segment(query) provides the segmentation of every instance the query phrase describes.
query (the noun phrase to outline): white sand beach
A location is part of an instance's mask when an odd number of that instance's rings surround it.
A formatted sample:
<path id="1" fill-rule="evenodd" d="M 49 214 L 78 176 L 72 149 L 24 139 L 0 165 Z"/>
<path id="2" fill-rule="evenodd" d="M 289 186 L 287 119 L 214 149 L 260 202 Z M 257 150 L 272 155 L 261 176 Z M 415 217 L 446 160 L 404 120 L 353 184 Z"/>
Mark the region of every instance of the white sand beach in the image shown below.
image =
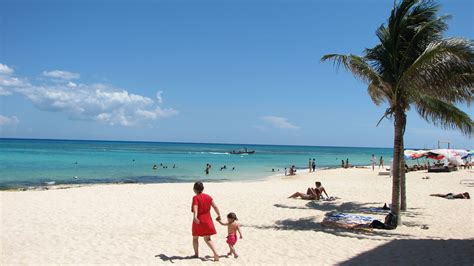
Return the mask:
<path id="1" fill-rule="evenodd" d="M 366 264 L 417 264 L 472 265 L 474 261 L 474 215 L 473 200 L 458 199 L 454 200 L 430 197 L 430 193 L 467 192 L 474 196 L 474 186 L 459 184 L 462 179 L 474 179 L 474 170 L 462 170 L 450 173 L 411 172 L 407 174 L 408 210 L 403 216 L 403 225 L 394 230 L 355 231 L 322 227 L 320 223 L 326 212 L 339 211 L 371 216 L 383 221 L 384 214 L 364 214 L 361 210 L 368 207 L 379 207 L 391 200 L 391 179 L 387 176 L 380 176 L 368 169 L 332 169 L 309 174 L 301 171 L 294 177 L 273 177 L 267 180 L 251 182 L 205 183 L 205 192 L 212 196 L 224 215 L 233 210 L 239 217 L 244 237 L 237 242 L 236 249 L 240 255 L 238 259 L 222 257 L 219 264 L 288 264 L 295 265 Z M 192 255 L 191 232 L 192 217 L 190 207 L 193 192 L 191 183 L 177 184 L 149 184 L 99 185 L 41 191 L 0 191 L 0 264 L 14 264 L 85 263 L 198 264 L 213 263 L 205 258 L 212 254 L 202 240 L 200 244 L 201 259 L 190 259 L 185 257 Z M 322 182 L 330 196 L 338 196 L 340 200 L 328 202 L 287 199 L 289 195 L 296 191 L 304 192 L 318 180 Z M 226 228 L 216 224 L 219 233 L 214 238 L 220 253 L 224 255 L 228 250 L 225 240 Z M 429 229 L 421 229 L 424 224 Z M 430 179 L 421 179 L 428 175 Z"/>

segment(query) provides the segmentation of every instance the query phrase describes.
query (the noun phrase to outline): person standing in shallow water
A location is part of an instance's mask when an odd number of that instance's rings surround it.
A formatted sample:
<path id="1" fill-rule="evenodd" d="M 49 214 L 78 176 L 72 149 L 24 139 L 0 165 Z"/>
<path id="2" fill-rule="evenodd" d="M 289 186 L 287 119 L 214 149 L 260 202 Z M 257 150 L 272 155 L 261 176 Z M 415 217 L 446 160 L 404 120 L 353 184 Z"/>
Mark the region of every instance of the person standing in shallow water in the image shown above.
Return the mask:
<path id="1" fill-rule="evenodd" d="M 199 237 L 204 237 L 205 242 L 209 247 L 213 253 L 214 261 L 219 261 L 219 256 L 217 252 L 214 244 L 212 240 L 211 241 L 211 236 L 216 234 L 216 231 L 210 211 L 212 206 L 217 215 L 216 219 L 220 221 L 220 213 L 218 208 L 211 196 L 204 193 L 203 194 L 204 186 L 202 182 L 195 182 L 193 189 L 196 195 L 192 198 L 192 206 L 191 211 L 193 212 L 193 216 L 192 233 L 193 239 L 194 257 L 199 257 Z"/>
<path id="2" fill-rule="evenodd" d="M 312 161 L 310 157 L 308 163 L 309 172 L 311 173 L 312 171 Z"/>
<path id="3" fill-rule="evenodd" d="M 371 159 L 372 168 L 373 172 L 375 170 L 376 160 L 375 156 L 373 153 Z"/>

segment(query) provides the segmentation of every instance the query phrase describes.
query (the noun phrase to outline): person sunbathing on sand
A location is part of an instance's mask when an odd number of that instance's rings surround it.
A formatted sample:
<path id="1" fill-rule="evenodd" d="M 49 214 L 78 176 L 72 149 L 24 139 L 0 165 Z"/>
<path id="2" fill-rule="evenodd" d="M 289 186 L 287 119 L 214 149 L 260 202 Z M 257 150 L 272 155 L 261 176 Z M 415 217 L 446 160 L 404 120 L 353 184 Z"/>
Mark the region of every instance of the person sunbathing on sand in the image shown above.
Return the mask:
<path id="1" fill-rule="evenodd" d="M 317 181 L 316 183 L 315 181 L 316 188 L 308 188 L 308 189 L 305 195 L 305 193 L 297 192 L 290 196 L 288 197 L 291 198 L 297 198 L 299 197 L 306 200 L 319 200 L 321 197 L 323 192 L 329 199 L 329 197 L 325 189 L 322 185 L 321 182 Z"/>
<path id="2" fill-rule="evenodd" d="M 465 193 L 461 193 L 454 195 L 453 193 L 443 194 L 430 194 L 430 196 L 443 197 L 441 198 L 452 199 L 470 199 L 470 196 L 468 192 L 463 192 Z"/>
<path id="3" fill-rule="evenodd" d="M 288 198 L 296 198 L 300 197 L 301 199 L 308 200 L 317 200 L 319 199 L 316 194 L 307 194 L 300 192 L 295 192 L 295 193 L 289 196 Z"/>
<path id="4" fill-rule="evenodd" d="M 328 199 L 329 197 L 325 189 L 322 185 L 321 182 L 317 181 L 315 183 L 316 187 L 314 188 L 308 188 L 307 193 L 308 194 L 314 194 L 318 195 L 318 200 L 322 195 L 323 192 L 325 194 Z"/>

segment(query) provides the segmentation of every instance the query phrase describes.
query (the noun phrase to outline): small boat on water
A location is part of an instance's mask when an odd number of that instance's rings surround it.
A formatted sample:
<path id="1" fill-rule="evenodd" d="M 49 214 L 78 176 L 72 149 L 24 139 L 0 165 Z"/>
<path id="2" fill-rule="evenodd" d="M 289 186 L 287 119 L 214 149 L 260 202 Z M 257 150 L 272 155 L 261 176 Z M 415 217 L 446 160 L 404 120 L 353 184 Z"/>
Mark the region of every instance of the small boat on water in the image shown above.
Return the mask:
<path id="1" fill-rule="evenodd" d="M 255 152 L 255 150 L 249 150 L 246 148 L 242 149 L 244 150 L 239 150 L 237 151 L 233 150 L 233 151 L 229 153 L 231 154 L 254 154 Z"/>

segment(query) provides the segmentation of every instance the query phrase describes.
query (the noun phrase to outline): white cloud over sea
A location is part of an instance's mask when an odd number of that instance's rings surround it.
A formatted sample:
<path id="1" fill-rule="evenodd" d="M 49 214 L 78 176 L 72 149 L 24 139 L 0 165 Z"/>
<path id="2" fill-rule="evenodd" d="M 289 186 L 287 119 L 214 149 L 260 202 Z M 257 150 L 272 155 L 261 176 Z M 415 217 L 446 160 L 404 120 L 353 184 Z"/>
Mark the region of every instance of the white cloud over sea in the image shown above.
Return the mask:
<path id="1" fill-rule="evenodd" d="M 70 120 L 86 120 L 95 121 L 111 125 L 131 126 L 150 123 L 159 119 L 177 115 L 178 111 L 172 108 L 163 108 L 161 105 L 163 101 L 161 97 L 161 91 L 156 94 L 160 96 L 155 100 L 149 97 L 136 94 L 109 84 L 96 83 L 94 84 L 87 84 L 76 81 L 75 82 L 70 81 L 80 79 L 80 74 L 61 70 L 45 71 L 41 74 L 47 79 L 37 84 L 30 83 L 27 78 L 15 76 L 13 69 L 6 65 L 0 64 L 0 96 L 5 96 L 13 94 L 21 94 L 32 102 L 34 106 L 41 110 L 53 112 L 63 112 Z"/>
<path id="2" fill-rule="evenodd" d="M 263 116 L 259 118 L 268 125 L 269 125 L 275 128 L 286 129 L 298 129 L 301 128 L 289 122 L 287 118 L 283 117 L 275 116 Z"/>
<path id="3" fill-rule="evenodd" d="M 2 115 L 0 115 L 0 126 L 4 126 L 15 125 L 19 123 L 19 119 L 15 116 L 10 116 L 10 117 Z"/>

